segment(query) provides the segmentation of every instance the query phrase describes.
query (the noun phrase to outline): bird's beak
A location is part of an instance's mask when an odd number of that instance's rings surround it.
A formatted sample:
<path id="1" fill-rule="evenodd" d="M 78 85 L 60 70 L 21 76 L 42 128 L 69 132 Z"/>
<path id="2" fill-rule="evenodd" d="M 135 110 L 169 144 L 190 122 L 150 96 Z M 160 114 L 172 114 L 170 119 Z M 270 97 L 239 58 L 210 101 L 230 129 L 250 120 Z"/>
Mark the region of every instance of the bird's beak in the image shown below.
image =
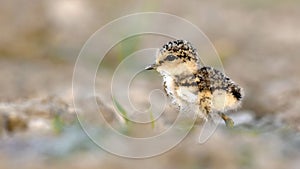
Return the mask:
<path id="1" fill-rule="evenodd" d="M 157 68 L 157 65 L 156 64 L 152 64 L 148 66 L 144 69 L 147 70 L 152 70 Z"/>

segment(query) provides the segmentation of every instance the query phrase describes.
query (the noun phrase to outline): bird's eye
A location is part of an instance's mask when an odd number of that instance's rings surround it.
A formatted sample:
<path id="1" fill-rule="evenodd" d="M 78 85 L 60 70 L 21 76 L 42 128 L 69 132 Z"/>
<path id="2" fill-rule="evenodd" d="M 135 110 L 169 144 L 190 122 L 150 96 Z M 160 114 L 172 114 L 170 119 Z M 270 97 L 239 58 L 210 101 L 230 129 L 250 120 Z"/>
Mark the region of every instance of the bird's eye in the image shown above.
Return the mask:
<path id="1" fill-rule="evenodd" d="M 168 55 L 165 60 L 170 61 L 172 61 L 176 59 L 177 58 L 173 55 Z"/>

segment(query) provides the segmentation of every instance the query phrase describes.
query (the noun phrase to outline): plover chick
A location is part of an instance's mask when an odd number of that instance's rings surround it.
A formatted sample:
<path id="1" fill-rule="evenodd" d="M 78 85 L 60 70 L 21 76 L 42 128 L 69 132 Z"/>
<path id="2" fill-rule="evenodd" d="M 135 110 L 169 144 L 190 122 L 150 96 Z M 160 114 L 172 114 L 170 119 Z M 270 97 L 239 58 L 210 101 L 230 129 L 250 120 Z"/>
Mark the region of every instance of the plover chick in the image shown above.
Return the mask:
<path id="1" fill-rule="evenodd" d="M 231 118 L 224 114 L 227 111 L 235 109 L 240 105 L 243 94 L 242 88 L 240 87 L 222 72 L 211 67 L 201 65 L 199 57 L 196 50 L 191 43 L 185 40 L 177 40 L 166 43 L 160 50 L 156 58 L 155 63 L 145 68 L 147 70 L 151 70 L 153 69 L 157 71 L 163 76 L 164 88 L 167 94 L 171 99 L 173 104 L 177 105 L 180 111 L 184 111 L 188 108 L 191 109 L 191 105 L 198 117 L 207 120 L 212 117 L 212 113 L 218 113 L 225 122 L 227 126 L 232 127 L 234 123 Z"/>

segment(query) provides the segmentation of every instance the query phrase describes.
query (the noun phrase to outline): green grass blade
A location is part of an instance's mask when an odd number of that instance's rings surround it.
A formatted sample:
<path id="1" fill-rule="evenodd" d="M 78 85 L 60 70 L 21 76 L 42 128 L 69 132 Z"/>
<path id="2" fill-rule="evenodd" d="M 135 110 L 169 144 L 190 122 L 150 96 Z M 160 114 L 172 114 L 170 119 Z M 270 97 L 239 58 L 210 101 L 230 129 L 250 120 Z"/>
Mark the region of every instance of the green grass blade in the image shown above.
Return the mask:
<path id="1" fill-rule="evenodd" d="M 117 100 L 113 97 L 112 96 L 113 101 L 117 108 L 119 113 L 121 113 L 123 118 L 124 118 L 126 124 L 130 123 L 129 122 L 128 116 L 126 111 L 125 110 Z"/>

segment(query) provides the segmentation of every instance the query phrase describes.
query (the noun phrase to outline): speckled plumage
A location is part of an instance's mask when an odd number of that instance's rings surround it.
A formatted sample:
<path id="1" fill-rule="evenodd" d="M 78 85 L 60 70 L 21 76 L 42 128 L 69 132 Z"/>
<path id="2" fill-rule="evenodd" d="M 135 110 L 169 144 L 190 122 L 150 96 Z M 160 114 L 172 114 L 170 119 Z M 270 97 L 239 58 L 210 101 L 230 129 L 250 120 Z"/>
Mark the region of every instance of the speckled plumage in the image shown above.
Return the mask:
<path id="1" fill-rule="evenodd" d="M 194 48 L 190 42 L 183 40 L 177 40 L 166 43 L 160 50 L 155 63 L 147 69 L 154 69 L 160 73 L 163 77 L 165 91 L 171 99 L 173 104 L 177 105 L 180 110 L 185 110 L 186 107 L 193 104 L 198 117 L 208 119 L 211 112 L 218 112 L 227 124 L 227 120 L 232 120 L 223 113 L 228 110 L 235 109 L 240 103 L 243 96 L 243 91 L 239 86 L 223 73 L 220 71 L 211 67 L 203 66 L 200 63 L 200 59 L 195 48 Z"/>

